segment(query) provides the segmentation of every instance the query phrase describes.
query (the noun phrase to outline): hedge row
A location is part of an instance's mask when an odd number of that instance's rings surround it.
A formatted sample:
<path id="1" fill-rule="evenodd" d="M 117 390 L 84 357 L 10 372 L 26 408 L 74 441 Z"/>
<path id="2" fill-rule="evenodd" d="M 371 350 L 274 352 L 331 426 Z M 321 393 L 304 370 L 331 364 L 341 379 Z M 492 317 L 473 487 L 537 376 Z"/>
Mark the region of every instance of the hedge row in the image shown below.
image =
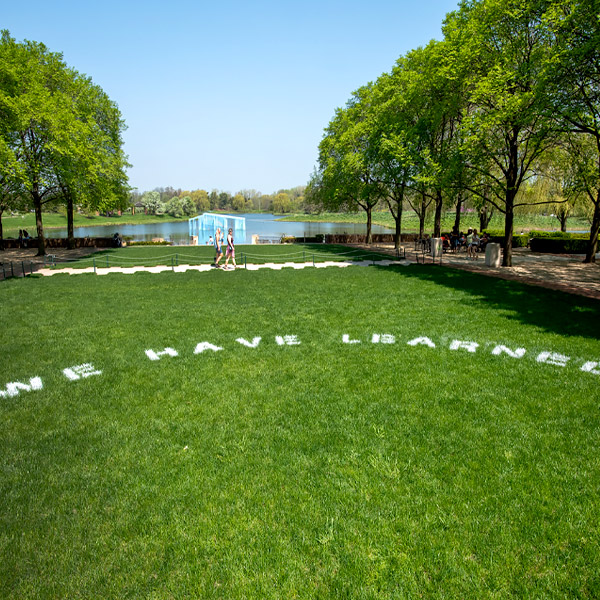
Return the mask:
<path id="1" fill-rule="evenodd" d="M 530 249 L 535 252 L 562 253 L 568 254 L 569 253 L 581 254 L 586 252 L 589 241 L 589 236 L 587 239 L 577 238 L 561 238 L 535 237 L 530 240 Z"/>

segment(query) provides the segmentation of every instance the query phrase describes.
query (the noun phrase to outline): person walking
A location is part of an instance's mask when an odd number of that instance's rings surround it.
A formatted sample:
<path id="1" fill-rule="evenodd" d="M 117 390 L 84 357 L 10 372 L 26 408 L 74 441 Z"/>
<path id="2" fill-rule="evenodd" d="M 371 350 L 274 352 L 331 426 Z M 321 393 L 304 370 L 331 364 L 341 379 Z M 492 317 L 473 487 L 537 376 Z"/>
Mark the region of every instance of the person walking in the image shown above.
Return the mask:
<path id="1" fill-rule="evenodd" d="M 233 231 L 231 227 L 228 231 L 227 239 L 227 243 L 226 256 L 224 268 L 227 269 L 228 267 L 228 262 L 231 257 L 233 265 L 234 270 L 237 266 L 235 258 L 235 248 L 234 246 Z"/>
<path id="2" fill-rule="evenodd" d="M 218 268 L 222 268 L 219 266 L 219 262 L 223 256 L 222 247 L 222 243 L 223 239 L 221 229 L 217 228 L 214 241 L 215 249 L 216 253 L 214 266 Z"/>

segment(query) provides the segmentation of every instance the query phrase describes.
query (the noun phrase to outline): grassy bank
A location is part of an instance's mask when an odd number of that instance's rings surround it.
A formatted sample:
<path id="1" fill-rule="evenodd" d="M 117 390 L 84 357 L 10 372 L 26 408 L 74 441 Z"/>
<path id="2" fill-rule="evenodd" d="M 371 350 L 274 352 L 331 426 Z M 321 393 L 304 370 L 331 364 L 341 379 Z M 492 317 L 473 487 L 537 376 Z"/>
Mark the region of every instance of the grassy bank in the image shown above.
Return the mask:
<path id="1" fill-rule="evenodd" d="M 0 598 L 400 598 L 599 597 L 600 544 L 598 375 L 581 367 L 600 358 L 600 302 L 436 267 L 406 267 L 122 275 L 33 277 L 0 282 L 3 325 L 0 340 L 0 506 Z"/>
<path id="2" fill-rule="evenodd" d="M 324 213 L 308 215 L 303 214 L 287 215 L 278 220 L 287 221 L 327 222 L 346 223 L 366 223 L 366 214 L 362 211 L 357 213 Z M 515 215 L 514 230 L 517 233 L 534 229 L 543 230 L 559 230 L 559 223 L 556 218 L 548 216 L 522 215 Z M 419 223 L 417 215 L 411 211 L 406 211 L 403 216 L 402 223 L 402 232 L 407 233 L 419 232 Z M 395 230 L 395 222 L 389 211 L 373 212 L 373 224 L 383 226 Z M 567 221 L 568 230 L 579 231 L 589 231 L 590 225 L 585 219 L 573 217 Z M 461 218 L 461 229 L 465 231 L 470 227 L 479 229 L 479 218 L 473 213 L 466 213 Z M 454 225 L 454 212 L 445 212 L 442 219 L 442 231 L 451 231 Z M 496 213 L 490 223 L 489 229 L 504 229 L 503 215 Z M 431 220 L 426 223 L 426 231 L 431 232 L 433 228 L 433 224 Z"/>
<path id="3" fill-rule="evenodd" d="M 116 232 L 119 226 L 141 224 L 187 221 L 187 217 L 178 219 L 169 215 L 157 216 L 138 213 L 134 215 L 128 214 L 113 217 L 99 216 L 86 216 L 79 214 L 74 214 L 74 227 L 81 227 L 102 226 L 106 225 L 115 227 Z M 36 237 L 36 222 L 34 213 L 26 213 L 22 215 L 10 217 L 2 216 L 3 234 L 5 238 L 17 238 L 19 229 L 26 229 L 32 237 Z M 67 229 L 67 220 L 66 216 L 54 213 L 44 213 L 42 218 L 46 236 L 51 237 L 51 229 Z"/>

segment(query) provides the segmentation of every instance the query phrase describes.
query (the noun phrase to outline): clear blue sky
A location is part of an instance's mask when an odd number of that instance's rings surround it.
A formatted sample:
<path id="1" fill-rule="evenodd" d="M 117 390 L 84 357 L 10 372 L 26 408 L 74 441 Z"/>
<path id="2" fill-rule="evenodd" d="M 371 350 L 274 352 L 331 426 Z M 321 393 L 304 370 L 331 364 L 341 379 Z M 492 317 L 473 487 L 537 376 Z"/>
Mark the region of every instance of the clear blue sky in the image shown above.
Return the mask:
<path id="1" fill-rule="evenodd" d="M 446 13 L 457 8 L 457 0 L 430 0 L 418 2 L 405 0 L 307 0 L 303 2 L 222 0 L 204 1 L 175 0 L 171 2 L 114 0 L 98 3 L 31 0 L 25 3 L 5 2 L 0 15 L 0 29 L 7 29 L 19 41 L 27 39 L 45 43 L 53 51 L 62 52 L 68 65 L 92 77 L 118 105 L 127 124 L 125 148 L 131 162 L 130 183 L 142 192 L 160 186 L 187 189 L 217 189 L 234 193 L 246 187 L 266 193 L 307 183 L 316 161 L 318 143 L 336 108 L 344 105 L 354 90 L 390 70 L 399 56 L 434 39 L 441 39 L 441 24 Z"/>

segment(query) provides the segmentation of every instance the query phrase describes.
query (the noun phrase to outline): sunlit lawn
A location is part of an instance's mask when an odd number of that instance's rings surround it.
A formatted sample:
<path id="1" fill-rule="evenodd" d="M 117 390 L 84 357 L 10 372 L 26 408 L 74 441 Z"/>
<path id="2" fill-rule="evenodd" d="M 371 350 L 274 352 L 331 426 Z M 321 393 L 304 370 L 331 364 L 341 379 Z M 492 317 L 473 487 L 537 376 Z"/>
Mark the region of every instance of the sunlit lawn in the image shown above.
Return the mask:
<path id="1" fill-rule="evenodd" d="M 261 271 L 34 277 L 1 281 L 2 331 L 0 339 L 0 597 L 6 598 L 591 598 L 600 596 L 599 432 L 598 367 L 600 360 L 600 305 L 597 301 L 431 266 L 375 267 Z M 492 352 L 500 346 L 526 350 L 522 358 Z"/>

